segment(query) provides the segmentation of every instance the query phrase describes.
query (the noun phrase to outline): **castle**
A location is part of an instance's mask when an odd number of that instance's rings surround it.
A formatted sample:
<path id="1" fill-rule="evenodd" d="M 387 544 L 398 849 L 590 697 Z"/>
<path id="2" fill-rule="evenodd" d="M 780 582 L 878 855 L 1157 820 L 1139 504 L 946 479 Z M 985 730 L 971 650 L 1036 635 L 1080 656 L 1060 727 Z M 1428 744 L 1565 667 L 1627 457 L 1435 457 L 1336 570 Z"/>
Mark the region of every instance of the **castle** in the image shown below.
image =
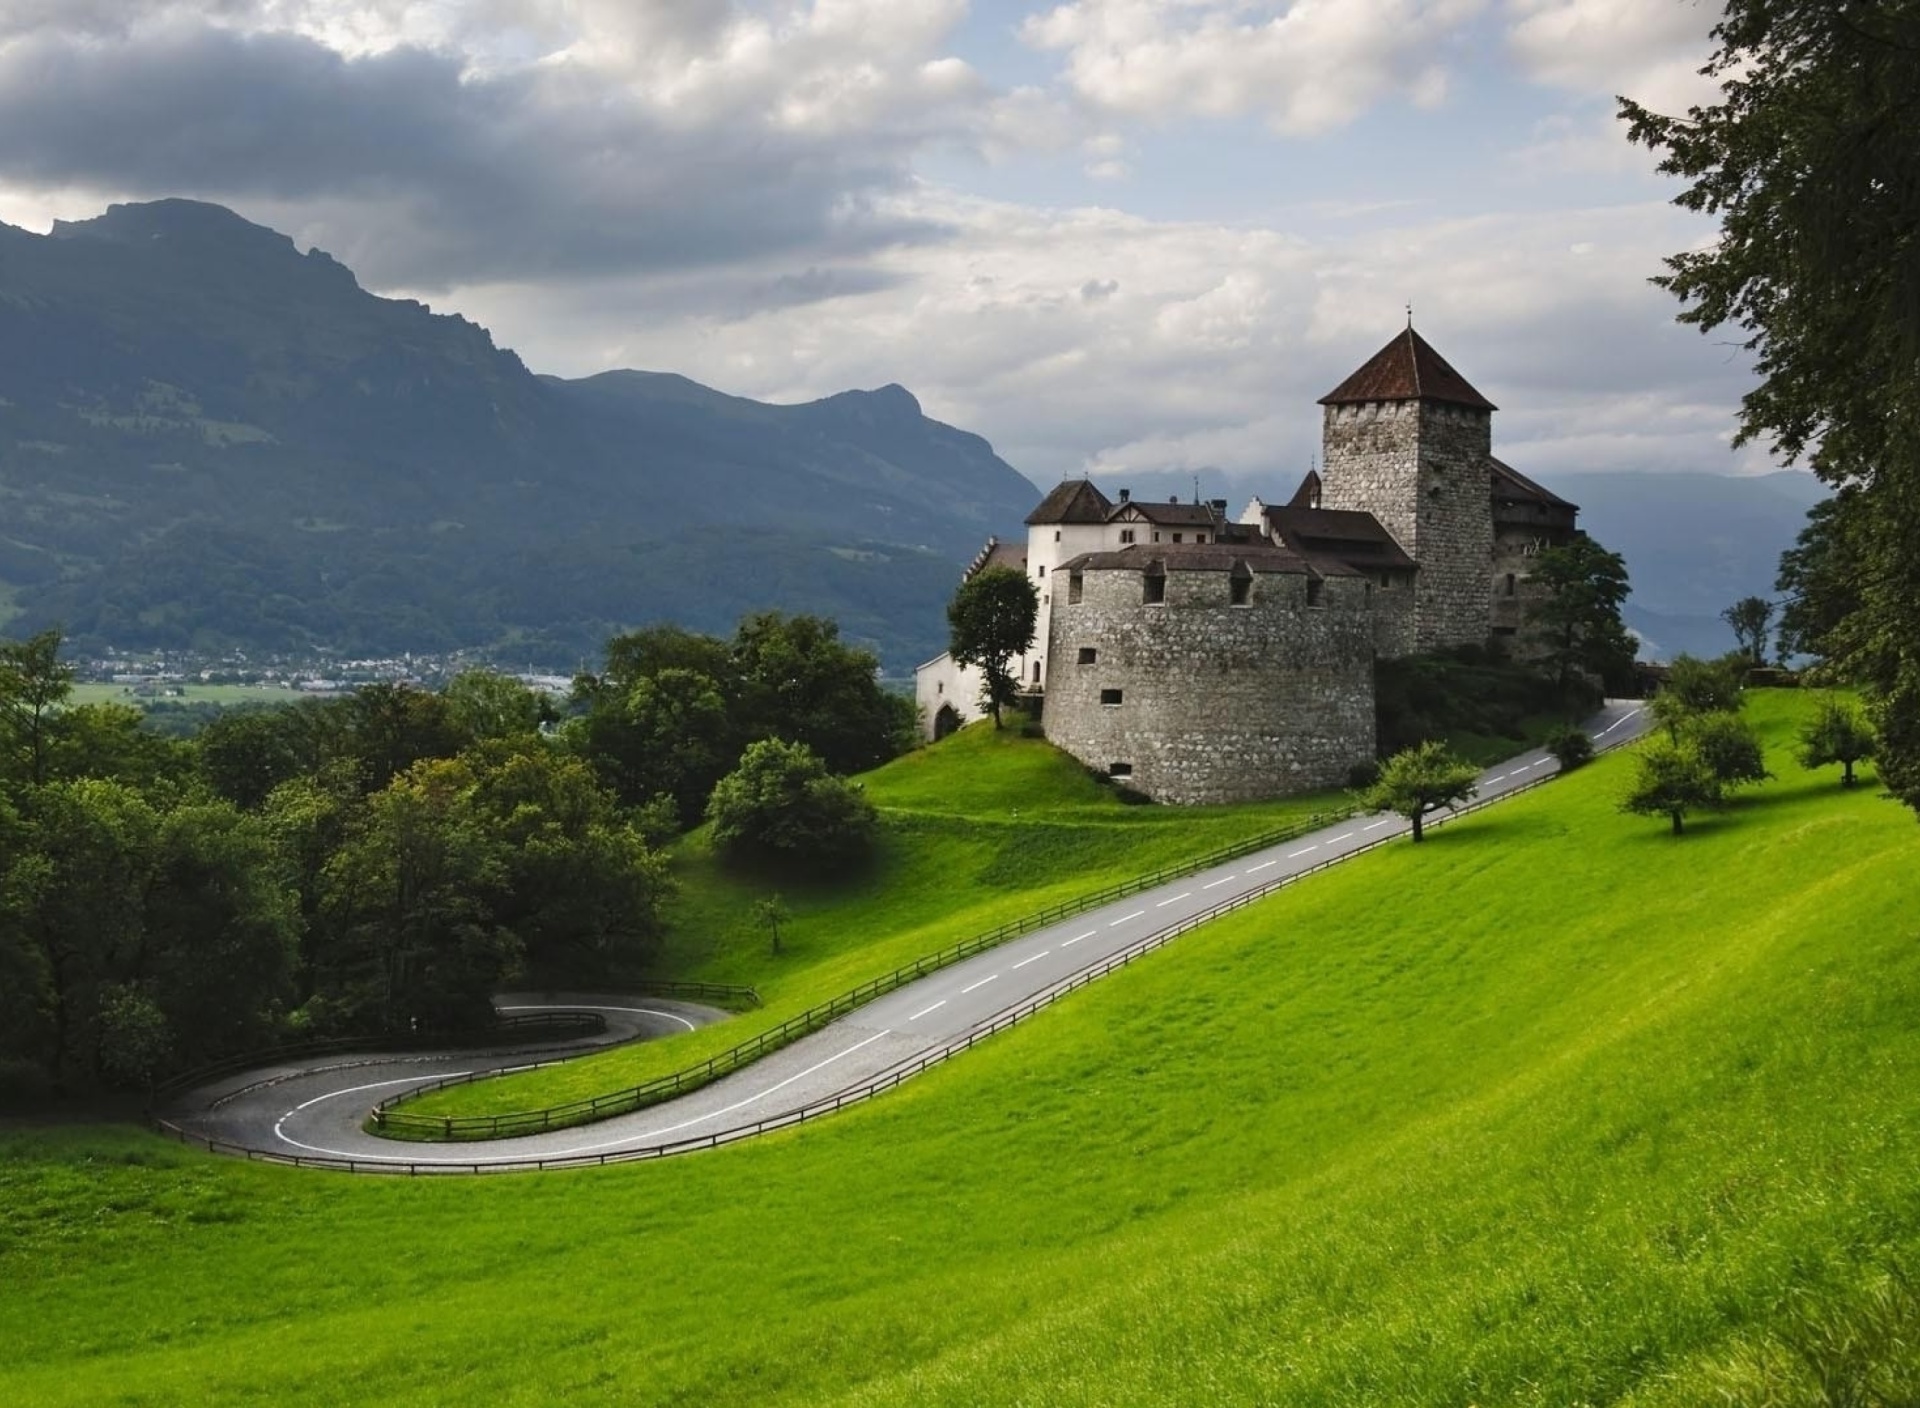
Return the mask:
<path id="1" fill-rule="evenodd" d="M 1340 784 L 1375 751 L 1374 666 L 1376 659 L 1503 639 L 1517 650 L 1536 590 L 1527 581 L 1531 556 L 1573 538 L 1577 508 L 1493 458 L 1490 403 L 1410 326 L 1322 399 L 1322 461 L 1284 505 L 1254 499 L 1232 520 L 1225 501 L 1146 503 L 1123 489 L 1113 501 L 1086 479 L 1063 481 L 1028 515 L 1026 549 L 990 540 L 967 574 L 995 566 L 1021 569 L 1036 583 L 1040 605 L 1033 644 L 1014 664 L 1024 690 L 1040 699 L 1047 738 L 1089 766 L 1165 803 L 1192 804 L 1251 800 Z M 980 711 L 981 676 L 943 654 L 916 671 L 916 695 L 928 737 L 941 737 Z"/>

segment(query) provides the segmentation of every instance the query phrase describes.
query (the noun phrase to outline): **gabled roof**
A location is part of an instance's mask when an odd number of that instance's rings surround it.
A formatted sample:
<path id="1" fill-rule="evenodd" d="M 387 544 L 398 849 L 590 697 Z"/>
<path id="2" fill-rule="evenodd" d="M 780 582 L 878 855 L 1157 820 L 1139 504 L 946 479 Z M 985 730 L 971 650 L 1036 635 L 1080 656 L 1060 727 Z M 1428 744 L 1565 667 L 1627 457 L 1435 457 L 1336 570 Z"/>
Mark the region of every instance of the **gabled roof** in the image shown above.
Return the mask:
<path id="1" fill-rule="evenodd" d="M 1409 326 L 1319 402 L 1323 405 L 1415 400 L 1436 401 L 1489 411 L 1497 409 Z"/>
<path id="2" fill-rule="evenodd" d="M 1062 480 L 1027 517 L 1024 522 L 1030 526 L 1049 524 L 1098 524 L 1104 522 L 1112 506 L 1109 500 L 1088 479 Z"/>
<path id="3" fill-rule="evenodd" d="M 1027 552 L 1024 546 L 1002 542 L 996 537 L 990 537 L 961 577 L 963 582 L 971 580 L 979 572 L 992 568 L 1003 568 L 1025 573 L 1027 565 Z"/>
<path id="4" fill-rule="evenodd" d="M 1138 500 L 1129 500 L 1114 506 L 1109 513 L 1109 520 L 1116 520 L 1127 514 L 1129 510 L 1137 510 L 1140 517 L 1159 526 L 1210 528 L 1224 519 L 1207 504 L 1160 503 Z"/>
<path id="5" fill-rule="evenodd" d="M 1411 570 L 1417 566 L 1372 514 L 1364 511 L 1269 506 L 1265 516 L 1273 538 L 1295 552 L 1316 562 L 1328 558 L 1337 559 L 1358 571 Z"/>
<path id="6" fill-rule="evenodd" d="M 1288 502 L 1288 507 L 1313 509 L 1319 506 L 1322 493 L 1322 479 L 1316 470 L 1309 470 Z"/>
<path id="7" fill-rule="evenodd" d="M 1528 478 L 1496 458 L 1488 457 L 1492 470 L 1492 492 L 1497 499 L 1512 500 L 1529 500 L 1549 505 L 1573 509 L 1577 507 Z"/>

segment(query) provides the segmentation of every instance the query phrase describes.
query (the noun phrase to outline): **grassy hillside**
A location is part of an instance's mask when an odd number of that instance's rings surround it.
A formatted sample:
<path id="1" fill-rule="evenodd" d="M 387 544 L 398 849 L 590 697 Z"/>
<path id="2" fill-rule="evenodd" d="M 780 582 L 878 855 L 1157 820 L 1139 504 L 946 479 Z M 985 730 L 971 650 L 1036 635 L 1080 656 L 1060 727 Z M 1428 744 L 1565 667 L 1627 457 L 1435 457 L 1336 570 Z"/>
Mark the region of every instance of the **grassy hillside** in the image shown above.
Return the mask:
<path id="1" fill-rule="evenodd" d="M 1897 1385 L 1920 1381 L 1920 1312 L 1888 1268 L 1920 1265 L 1919 936 L 1911 900 L 1920 833 L 1904 809 L 1795 769 L 1784 753 L 1792 698 L 1756 701 L 1781 780 L 1683 837 L 1614 811 L 1621 757 L 1438 831 L 1427 846 L 1393 845 L 1195 934 L 893 1094 L 819 1126 L 693 1158 L 573 1174 L 444 1181 L 369 1180 L 224 1162 L 111 1128 L 10 1133 L 0 1144 L 0 1401 L 11 1403 L 324 1402 L 1533 1404 L 1876 1401 L 1817 1396 L 1816 1365 L 1844 1380 L 1849 1343 Z"/>
<path id="2" fill-rule="evenodd" d="M 671 977 L 755 986 L 767 1005 L 740 1020 L 534 1072 L 461 1086 L 425 1097 L 407 1108 L 422 1114 L 485 1114 L 527 1109 L 612 1090 L 698 1062 L 785 1018 L 932 952 L 1039 909 L 1348 803 L 1338 792 L 1254 805 L 1185 809 L 1125 805 L 1068 756 L 1042 742 L 982 723 L 868 773 L 860 779 L 886 820 L 879 859 L 870 870 L 848 881 L 765 883 L 721 867 L 701 830 L 680 845 L 674 859 L 680 894 L 669 910 L 670 937 L 659 968 Z M 752 908 L 776 890 L 792 912 L 777 955 Z"/>

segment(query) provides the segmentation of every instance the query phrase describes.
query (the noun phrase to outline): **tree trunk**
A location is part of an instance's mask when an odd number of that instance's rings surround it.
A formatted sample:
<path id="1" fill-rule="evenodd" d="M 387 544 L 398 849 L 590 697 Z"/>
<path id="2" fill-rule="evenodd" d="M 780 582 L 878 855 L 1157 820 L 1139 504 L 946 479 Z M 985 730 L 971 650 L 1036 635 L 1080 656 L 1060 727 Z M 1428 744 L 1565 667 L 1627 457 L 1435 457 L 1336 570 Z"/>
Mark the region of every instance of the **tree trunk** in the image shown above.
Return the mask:
<path id="1" fill-rule="evenodd" d="M 1843 762 L 1843 788 L 1851 788 L 1854 784 L 1854 760 L 1846 758 Z"/>
<path id="2" fill-rule="evenodd" d="M 1670 813 L 1672 828 L 1672 834 L 1676 836 L 1683 834 L 1683 813 L 1677 809 Z"/>
<path id="3" fill-rule="evenodd" d="M 1423 841 L 1423 813 L 1416 809 L 1410 816 L 1412 832 L 1412 838 L 1415 843 Z"/>

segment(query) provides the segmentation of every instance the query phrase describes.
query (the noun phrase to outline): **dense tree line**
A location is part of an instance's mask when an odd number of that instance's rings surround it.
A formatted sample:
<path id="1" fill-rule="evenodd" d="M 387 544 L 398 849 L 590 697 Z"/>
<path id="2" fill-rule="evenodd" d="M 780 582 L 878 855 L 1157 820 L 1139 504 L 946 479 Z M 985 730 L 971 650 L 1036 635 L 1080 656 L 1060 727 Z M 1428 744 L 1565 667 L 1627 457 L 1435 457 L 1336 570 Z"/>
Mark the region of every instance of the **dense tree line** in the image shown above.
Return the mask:
<path id="1" fill-rule="evenodd" d="M 344 697 L 219 716 L 194 738 L 163 737 L 123 704 L 75 704 L 55 633 L 0 644 L 0 1066 L 16 1083 L 30 1070 L 59 1087 L 136 1083 L 279 1038 L 470 1027 L 490 1020 L 490 995 L 505 984 L 607 981 L 644 966 L 657 946 L 669 881 L 659 846 L 681 826 L 701 819 L 715 790 L 740 766 L 728 815 L 743 863 L 855 859 L 872 837 L 872 811 L 839 774 L 877 765 L 911 740 L 912 704 L 878 688 L 873 656 L 840 643 L 832 622 L 770 614 L 747 618 L 731 641 L 661 627 L 614 639 L 601 673 L 582 677 L 562 709 L 508 677 L 468 673 L 438 692 L 397 684 L 370 685 Z M 769 758 L 788 781 L 769 782 Z"/>

